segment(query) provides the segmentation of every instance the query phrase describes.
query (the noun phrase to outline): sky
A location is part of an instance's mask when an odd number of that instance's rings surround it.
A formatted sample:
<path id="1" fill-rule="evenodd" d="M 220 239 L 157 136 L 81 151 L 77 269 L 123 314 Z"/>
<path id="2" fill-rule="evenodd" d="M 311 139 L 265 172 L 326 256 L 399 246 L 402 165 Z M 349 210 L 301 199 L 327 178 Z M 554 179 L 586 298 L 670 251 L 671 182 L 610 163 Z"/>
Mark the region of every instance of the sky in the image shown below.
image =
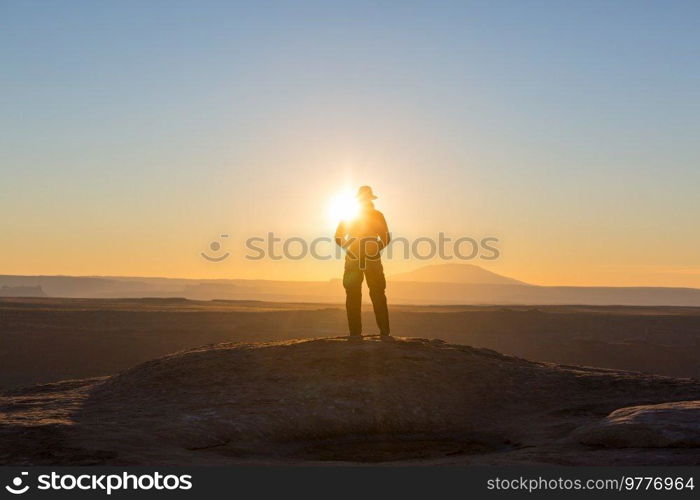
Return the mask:
<path id="1" fill-rule="evenodd" d="M 513 278 L 544 285 L 673 286 L 700 287 L 700 147 L 700 2 L 687 1 L 322 1 L 18 1 L 0 1 L 0 273 L 149 276 L 205 278 L 332 279 L 343 273 L 341 260 L 246 259 L 245 240 L 273 233 L 280 239 L 329 237 L 335 227 L 327 206 L 335 194 L 371 184 L 393 235 L 414 239 L 444 233 L 453 237 L 498 238 L 499 259 L 467 261 Z M 396 258 L 384 263 L 389 274 L 443 261 Z M 220 263 L 206 260 L 201 253 L 231 254 Z"/>

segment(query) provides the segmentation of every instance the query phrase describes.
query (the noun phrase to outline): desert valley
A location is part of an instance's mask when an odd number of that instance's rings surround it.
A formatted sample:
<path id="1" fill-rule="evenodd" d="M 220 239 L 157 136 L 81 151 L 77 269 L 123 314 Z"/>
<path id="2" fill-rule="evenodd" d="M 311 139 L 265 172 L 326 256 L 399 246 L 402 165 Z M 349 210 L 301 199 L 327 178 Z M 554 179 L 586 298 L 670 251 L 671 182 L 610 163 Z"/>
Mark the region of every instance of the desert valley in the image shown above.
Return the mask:
<path id="1" fill-rule="evenodd" d="M 360 344 L 347 344 L 344 306 L 335 302 L 278 302 L 251 300 L 193 300 L 180 297 L 108 298 L 10 297 L 0 299 L 0 389 L 0 461 L 5 464 L 179 464 L 278 463 L 506 464 L 513 463 L 598 464 L 700 464 L 700 361 L 700 308 L 680 306 L 502 304 L 498 305 L 397 305 L 390 308 L 395 343 L 377 342 L 370 308 L 363 313 L 368 337 Z M 402 281 L 388 284 L 390 292 Z"/>

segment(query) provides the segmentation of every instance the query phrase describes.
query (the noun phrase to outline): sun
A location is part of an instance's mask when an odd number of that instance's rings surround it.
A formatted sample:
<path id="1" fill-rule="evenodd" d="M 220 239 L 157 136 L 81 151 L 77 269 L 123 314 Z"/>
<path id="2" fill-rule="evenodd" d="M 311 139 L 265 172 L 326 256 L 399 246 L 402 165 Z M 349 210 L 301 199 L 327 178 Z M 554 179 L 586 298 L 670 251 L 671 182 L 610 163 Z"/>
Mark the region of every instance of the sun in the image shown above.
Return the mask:
<path id="1" fill-rule="evenodd" d="M 339 193 L 338 193 L 330 199 L 327 210 L 328 216 L 333 222 L 346 221 L 353 219 L 357 214 L 359 210 L 359 206 L 355 197 L 351 190 L 345 190 Z"/>

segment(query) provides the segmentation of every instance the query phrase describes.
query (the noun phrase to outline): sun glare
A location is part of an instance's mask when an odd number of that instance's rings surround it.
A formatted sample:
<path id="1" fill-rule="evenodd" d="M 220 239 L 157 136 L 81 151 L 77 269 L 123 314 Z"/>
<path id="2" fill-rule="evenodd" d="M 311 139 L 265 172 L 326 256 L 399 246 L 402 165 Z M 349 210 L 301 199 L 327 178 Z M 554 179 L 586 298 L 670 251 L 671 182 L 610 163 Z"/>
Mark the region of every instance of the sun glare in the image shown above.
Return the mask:
<path id="1" fill-rule="evenodd" d="M 333 222 L 346 221 L 355 217 L 358 213 L 359 207 L 352 191 L 348 190 L 340 193 L 331 198 L 328 207 L 328 216 Z"/>

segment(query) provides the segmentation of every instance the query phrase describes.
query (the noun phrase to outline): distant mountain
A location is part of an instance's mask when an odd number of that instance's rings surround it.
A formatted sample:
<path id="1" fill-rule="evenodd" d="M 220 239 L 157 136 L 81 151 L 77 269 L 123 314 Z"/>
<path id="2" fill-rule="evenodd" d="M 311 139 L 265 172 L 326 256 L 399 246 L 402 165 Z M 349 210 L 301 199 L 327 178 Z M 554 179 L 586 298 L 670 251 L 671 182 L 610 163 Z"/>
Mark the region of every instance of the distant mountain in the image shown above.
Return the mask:
<path id="1" fill-rule="evenodd" d="M 526 283 L 488 271 L 478 266 L 469 264 L 441 264 L 437 265 L 431 265 L 422 267 L 412 271 L 389 276 L 390 281 L 394 282 L 399 281 L 421 282 L 444 283 L 477 284 L 504 285 L 528 285 Z"/>
<path id="2" fill-rule="evenodd" d="M 607 287 L 539 286 L 525 283 L 481 269 L 477 266 L 464 264 L 429 265 L 410 272 L 389 276 L 388 296 L 391 304 L 416 304 L 431 305 L 444 304 L 592 305 L 700 306 L 700 289 L 659 287 Z M 346 299 L 341 280 L 315 281 L 293 281 L 226 279 L 215 280 L 132 277 L 13 276 L 0 274 L 0 296 L 41 296 L 75 298 L 117 298 L 174 297 L 201 300 L 253 300 L 279 302 L 341 303 Z M 370 297 L 364 293 L 364 301 Z"/>
<path id="3" fill-rule="evenodd" d="M 0 286 L 0 297 L 47 297 L 47 295 L 44 291 L 41 286 Z"/>

